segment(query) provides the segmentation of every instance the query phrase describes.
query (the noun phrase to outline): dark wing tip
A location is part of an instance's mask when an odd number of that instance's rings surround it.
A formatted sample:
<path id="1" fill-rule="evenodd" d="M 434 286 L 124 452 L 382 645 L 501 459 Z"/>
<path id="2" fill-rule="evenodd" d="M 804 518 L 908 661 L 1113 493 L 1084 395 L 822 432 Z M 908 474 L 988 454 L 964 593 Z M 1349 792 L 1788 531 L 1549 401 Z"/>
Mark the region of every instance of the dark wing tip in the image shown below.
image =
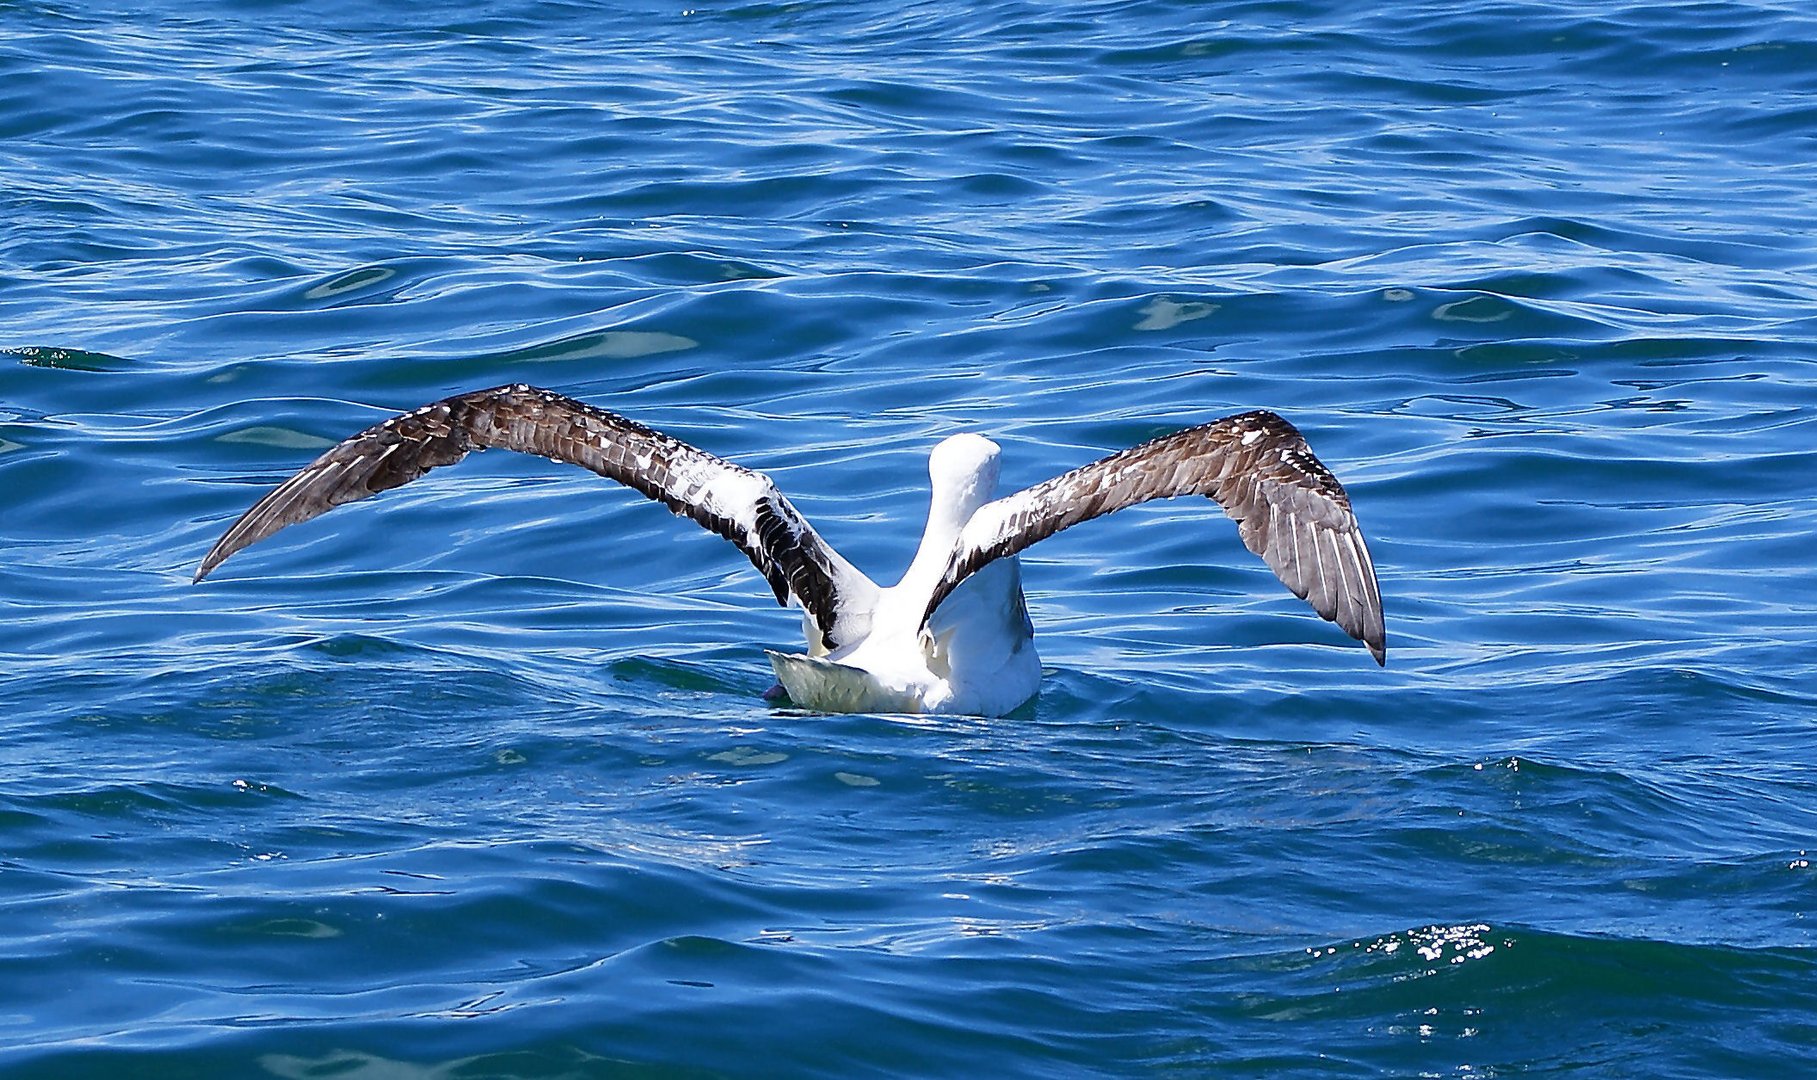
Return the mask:
<path id="1" fill-rule="evenodd" d="M 1378 606 L 1371 613 L 1372 621 L 1364 626 L 1359 633 L 1352 634 L 1366 646 L 1370 654 L 1380 667 L 1385 667 L 1387 647 L 1384 623 Z"/>
<path id="2" fill-rule="evenodd" d="M 509 404 L 508 397 L 520 388 L 499 388 L 446 399 L 378 423 L 336 444 L 266 494 L 229 527 L 203 559 L 191 582 L 198 583 L 233 554 L 287 527 L 315 517 L 335 507 L 406 483 L 434 468 L 459 461 L 475 446 L 465 426 L 471 412 Z"/>
<path id="3" fill-rule="evenodd" d="M 1230 417 L 1216 424 L 1231 463 L 1210 493 L 1237 522 L 1246 547 L 1263 558 L 1283 584 L 1356 641 L 1362 642 L 1379 665 L 1385 667 L 1386 641 L 1379 586 L 1367 546 L 1343 484 L 1314 454 L 1303 436 L 1291 423 L 1271 412 L 1259 410 Z"/>
<path id="4" fill-rule="evenodd" d="M 238 551 L 261 538 L 264 534 L 247 536 L 247 522 L 260 513 L 285 486 L 281 485 L 242 514 L 229 529 L 218 538 L 198 566 L 192 578 L 192 584 L 198 584 L 220 565 Z"/>
<path id="5" fill-rule="evenodd" d="M 229 543 L 233 536 L 232 530 L 218 540 L 198 566 L 192 578 L 192 584 L 198 584 L 223 562 L 247 544 L 243 543 Z"/>

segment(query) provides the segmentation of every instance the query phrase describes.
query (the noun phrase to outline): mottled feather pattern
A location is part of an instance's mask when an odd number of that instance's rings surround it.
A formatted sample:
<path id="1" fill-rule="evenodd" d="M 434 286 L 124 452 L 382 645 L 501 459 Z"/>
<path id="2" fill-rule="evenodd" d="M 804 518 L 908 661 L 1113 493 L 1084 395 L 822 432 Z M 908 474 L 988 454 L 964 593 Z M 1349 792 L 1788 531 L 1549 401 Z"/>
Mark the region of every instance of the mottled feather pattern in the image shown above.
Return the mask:
<path id="1" fill-rule="evenodd" d="M 1379 663 L 1385 661 L 1385 633 L 1378 585 L 1370 557 L 1342 483 L 1316 458 L 1294 425 L 1272 412 L 1254 410 L 1174 433 L 1112 455 L 981 507 L 962 533 L 960 543 L 930 601 L 923 621 L 964 579 L 993 560 L 1017 554 L 1034 543 L 1081 522 L 1152 499 L 1200 495 L 1216 500 L 1238 525 L 1240 537 L 1297 597 L 1366 645 Z"/>
<path id="2" fill-rule="evenodd" d="M 765 475 L 725 461 L 624 417 L 544 389 L 517 384 L 458 395 L 384 421 L 331 448 L 252 507 L 215 545 L 196 572 L 198 581 L 239 549 L 336 506 L 402 485 L 481 448 L 511 449 L 581 466 L 639 491 L 735 544 L 762 573 L 780 604 L 793 600 L 806 611 L 814 634 L 828 651 L 865 638 L 877 587 L 830 548 Z M 1368 647 L 1379 662 L 1386 656 L 1383 621 L 1375 572 L 1343 487 L 1313 454 L 1295 427 L 1271 412 L 1242 413 L 1144 443 L 982 507 L 967 525 L 922 618 L 923 623 L 957 586 L 980 568 L 1080 522 L 1148 500 L 1194 494 L 1212 497 L 1237 522 L 1244 545 L 1263 558 L 1287 587 Z"/>
<path id="3" fill-rule="evenodd" d="M 737 545 L 765 577 L 780 604 L 793 598 L 808 612 L 829 650 L 863 635 L 865 628 L 839 609 L 840 589 L 874 589 L 821 539 L 765 475 L 723 460 L 619 415 L 541 388 L 517 384 L 461 394 L 386 420 L 334 446 L 257 503 L 224 534 L 202 562 L 194 578 L 199 581 L 233 553 L 292 524 L 308 520 L 332 508 L 408 483 L 434 468 L 459 462 L 472 450 L 502 447 L 580 466 L 626 485 Z"/>

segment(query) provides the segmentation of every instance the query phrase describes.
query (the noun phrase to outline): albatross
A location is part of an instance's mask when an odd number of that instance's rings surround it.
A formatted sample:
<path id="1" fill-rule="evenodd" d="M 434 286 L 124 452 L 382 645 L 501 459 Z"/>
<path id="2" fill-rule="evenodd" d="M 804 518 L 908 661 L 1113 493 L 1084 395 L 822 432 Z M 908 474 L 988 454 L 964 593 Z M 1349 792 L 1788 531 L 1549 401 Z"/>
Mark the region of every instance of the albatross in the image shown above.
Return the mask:
<path id="1" fill-rule="evenodd" d="M 1154 499 L 1207 496 L 1236 521 L 1241 539 L 1294 594 L 1385 662 L 1385 632 L 1377 577 L 1347 493 L 1293 425 L 1271 411 L 1244 412 L 1156 438 L 999 499 L 1000 446 L 977 434 L 954 435 L 935 445 L 929 458 L 930 506 L 919 549 L 897 585 L 882 588 L 833 549 L 768 477 L 603 409 L 533 385 L 513 384 L 456 395 L 380 422 L 339 443 L 260 499 L 216 541 L 193 576 L 197 583 L 240 549 L 334 508 L 402 485 L 478 450 L 500 447 L 574 464 L 629 487 L 730 541 L 756 566 L 780 603 L 801 608 L 807 653 L 768 652 L 781 692 L 799 707 L 816 711 L 1005 715 L 1038 693 L 1042 673 L 1022 587 L 1018 555 L 1036 542 L 1092 518 Z"/>

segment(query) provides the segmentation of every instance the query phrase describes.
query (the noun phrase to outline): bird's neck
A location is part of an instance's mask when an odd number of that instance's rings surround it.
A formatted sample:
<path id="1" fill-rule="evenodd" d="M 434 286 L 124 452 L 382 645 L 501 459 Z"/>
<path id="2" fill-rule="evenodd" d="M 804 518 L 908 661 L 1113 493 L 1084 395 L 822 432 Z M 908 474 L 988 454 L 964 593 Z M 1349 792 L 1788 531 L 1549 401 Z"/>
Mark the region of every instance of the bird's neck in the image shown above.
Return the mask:
<path id="1" fill-rule="evenodd" d="M 977 511 L 994 497 L 998 478 L 999 446 L 976 435 L 955 435 L 936 445 L 929 458 L 930 501 L 926 526 L 915 557 L 897 585 L 881 596 L 875 633 L 887 636 L 917 636 L 928 600 L 945 573 L 965 527 Z"/>
<path id="2" fill-rule="evenodd" d="M 953 485 L 939 484 L 933 489 L 927 523 L 917 552 L 899 586 L 906 593 L 919 593 L 923 599 L 930 594 L 946 570 L 964 527 L 979 507 L 991 499 L 990 485 L 978 481 Z"/>

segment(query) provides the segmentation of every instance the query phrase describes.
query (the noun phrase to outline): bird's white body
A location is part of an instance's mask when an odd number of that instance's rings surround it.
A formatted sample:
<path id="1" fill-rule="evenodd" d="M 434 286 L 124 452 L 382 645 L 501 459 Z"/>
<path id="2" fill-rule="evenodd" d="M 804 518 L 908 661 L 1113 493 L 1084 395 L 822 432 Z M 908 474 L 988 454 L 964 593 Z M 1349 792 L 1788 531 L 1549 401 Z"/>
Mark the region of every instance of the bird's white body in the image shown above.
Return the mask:
<path id="1" fill-rule="evenodd" d="M 1029 701 L 1039 690 L 1041 668 L 1021 586 L 1019 562 L 1013 557 L 1000 559 L 979 570 L 943 600 L 923 627 L 922 618 L 958 544 L 962 530 L 979 508 L 995 498 L 1001 450 L 991 439 L 959 434 L 938 444 L 929 459 L 931 498 L 927 524 L 915 558 L 897 585 L 877 591 L 868 636 L 830 652 L 815 649 L 816 635 L 811 621 L 806 624 L 810 655 L 769 653 L 779 683 L 796 704 L 817 710 L 1002 715 Z"/>

